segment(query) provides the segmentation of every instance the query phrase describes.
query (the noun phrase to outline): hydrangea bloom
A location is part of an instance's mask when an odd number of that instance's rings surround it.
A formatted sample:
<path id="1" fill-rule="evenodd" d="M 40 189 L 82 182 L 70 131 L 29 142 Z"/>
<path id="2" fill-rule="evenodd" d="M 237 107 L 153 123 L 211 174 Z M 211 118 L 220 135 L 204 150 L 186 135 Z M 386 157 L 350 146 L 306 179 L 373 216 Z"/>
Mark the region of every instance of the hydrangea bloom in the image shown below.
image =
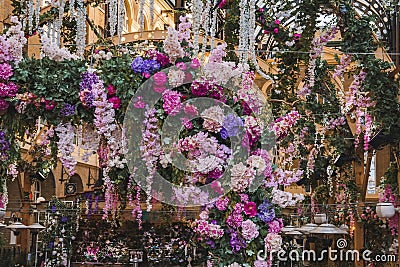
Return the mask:
<path id="1" fill-rule="evenodd" d="M 242 227 L 242 236 L 247 240 L 251 240 L 258 237 L 259 234 L 257 225 L 252 221 L 248 219 L 248 220 L 242 222 L 241 229 Z"/>
<path id="2" fill-rule="evenodd" d="M 162 96 L 163 100 L 163 107 L 165 111 L 168 115 L 175 115 L 179 113 L 179 112 L 182 108 L 181 99 L 180 99 L 182 95 L 179 92 L 171 90 L 165 90 Z"/>
<path id="3" fill-rule="evenodd" d="M 250 169 L 245 166 L 242 162 L 239 163 L 234 165 L 231 169 L 231 187 L 234 192 L 243 192 L 250 184 L 251 180 L 254 176 L 254 172 Z"/>
<path id="4" fill-rule="evenodd" d="M 275 217 L 275 211 L 273 205 L 271 204 L 266 200 L 264 200 L 264 201 L 260 206 L 259 204 L 258 211 L 259 209 L 258 218 L 267 223 L 271 222 Z"/>
<path id="5" fill-rule="evenodd" d="M 213 106 L 201 112 L 201 116 L 203 119 L 203 127 L 209 131 L 217 133 L 218 132 L 222 129 L 222 124 L 224 117 L 224 112 L 222 108 L 218 106 Z"/>
<path id="6" fill-rule="evenodd" d="M 220 132 L 222 138 L 225 139 L 226 139 L 232 136 L 237 136 L 239 132 L 240 127 L 243 127 L 243 122 L 241 118 L 231 113 L 226 116 L 225 117 L 222 124 L 222 128 Z"/>

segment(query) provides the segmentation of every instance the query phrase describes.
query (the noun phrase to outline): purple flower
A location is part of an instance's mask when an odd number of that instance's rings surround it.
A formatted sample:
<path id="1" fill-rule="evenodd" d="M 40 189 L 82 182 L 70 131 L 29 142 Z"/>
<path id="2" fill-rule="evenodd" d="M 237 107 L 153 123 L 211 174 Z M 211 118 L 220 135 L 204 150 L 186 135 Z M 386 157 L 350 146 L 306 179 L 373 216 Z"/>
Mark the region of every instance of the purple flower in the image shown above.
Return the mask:
<path id="1" fill-rule="evenodd" d="M 140 57 L 136 57 L 131 64 L 131 67 L 134 72 L 138 73 L 142 73 L 142 66 L 144 61 L 142 57 L 138 56 Z"/>
<path id="2" fill-rule="evenodd" d="M 221 136 L 223 139 L 227 139 L 228 137 L 235 136 L 238 134 L 239 128 L 244 126 L 243 122 L 241 118 L 231 113 L 226 116 L 225 117 L 223 121 L 223 127 L 220 132 Z"/>
<path id="3" fill-rule="evenodd" d="M 54 204 L 51 208 L 51 210 L 53 213 L 56 212 L 57 209 L 55 205 Z"/>
<path id="4" fill-rule="evenodd" d="M 161 65 L 163 67 L 168 66 L 166 65 L 170 64 L 170 61 L 168 56 L 162 53 L 158 52 L 157 51 L 156 57 L 157 63 L 158 61 Z"/>
<path id="5" fill-rule="evenodd" d="M 258 208 L 259 211 L 258 216 L 261 220 L 267 223 L 271 222 L 275 217 L 275 211 L 272 204 L 269 203 L 268 200 L 264 200 L 264 201 Z"/>
<path id="6" fill-rule="evenodd" d="M 238 236 L 237 232 L 233 231 L 231 233 L 230 244 L 232 248 L 232 252 L 235 253 L 239 252 L 241 249 L 246 247 L 246 242 Z"/>
<path id="7" fill-rule="evenodd" d="M 64 223 L 68 221 L 68 218 L 66 216 L 62 216 L 61 221 L 62 222 Z"/>
<path id="8" fill-rule="evenodd" d="M 98 83 L 99 81 L 99 80 L 98 76 L 94 73 L 87 71 L 88 72 L 84 72 L 81 76 L 82 81 L 80 83 L 80 87 L 81 91 L 87 89 L 85 90 L 90 90 L 92 89 L 92 85 Z"/>
<path id="9" fill-rule="evenodd" d="M 71 116 L 75 114 L 75 105 L 72 105 L 68 103 L 65 103 L 64 107 L 60 110 L 60 115 L 64 117 L 66 117 Z"/>

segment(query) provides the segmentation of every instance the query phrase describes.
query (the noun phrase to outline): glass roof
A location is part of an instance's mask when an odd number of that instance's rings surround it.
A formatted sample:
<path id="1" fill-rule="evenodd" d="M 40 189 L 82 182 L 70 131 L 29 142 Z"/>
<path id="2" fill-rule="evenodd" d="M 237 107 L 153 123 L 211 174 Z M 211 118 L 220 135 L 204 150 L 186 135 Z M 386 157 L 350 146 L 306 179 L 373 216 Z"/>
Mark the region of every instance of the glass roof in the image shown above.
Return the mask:
<path id="1" fill-rule="evenodd" d="M 387 2 L 389 1 L 363 0 L 354 0 L 354 6 L 359 16 L 369 16 L 374 15 L 376 18 L 375 24 L 376 28 L 376 36 L 387 45 L 390 45 L 392 37 L 391 34 L 391 25 L 389 8 Z M 303 0 L 290 0 L 288 1 L 270 1 L 277 7 L 285 7 L 286 9 L 291 8 L 290 12 L 290 16 L 281 21 L 285 27 L 295 27 L 296 23 L 298 20 L 298 12 L 296 12 L 296 5 Z M 260 25 L 256 27 L 256 41 L 263 45 L 263 49 L 271 50 L 275 45 L 272 35 L 266 35 L 262 33 Z M 334 26 L 336 19 L 335 15 L 330 15 L 322 14 L 317 25 L 322 28 L 328 24 Z M 258 8 L 264 7 L 266 5 L 265 0 L 260 0 L 256 3 Z M 275 16 L 279 16 L 282 12 L 277 9 L 271 11 Z"/>

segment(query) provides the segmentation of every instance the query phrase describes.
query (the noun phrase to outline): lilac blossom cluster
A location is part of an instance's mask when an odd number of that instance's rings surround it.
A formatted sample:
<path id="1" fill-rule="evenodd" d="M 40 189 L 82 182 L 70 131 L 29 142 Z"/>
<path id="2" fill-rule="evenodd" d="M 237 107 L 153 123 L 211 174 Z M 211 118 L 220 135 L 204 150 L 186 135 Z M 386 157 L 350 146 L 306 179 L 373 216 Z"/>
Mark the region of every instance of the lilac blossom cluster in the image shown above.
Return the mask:
<path id="1" fill-rule="evenodd" d="M 99 77 L 95 74 L 93 70 L 88 70 L 81 75 L 80 90 L 80 94 L 79 92 L 80 99 L 83 105 L 88 108 L 93 107 L 94 96 L 92 91 L 93 89 L 93 85 L 99 83 Z"/>

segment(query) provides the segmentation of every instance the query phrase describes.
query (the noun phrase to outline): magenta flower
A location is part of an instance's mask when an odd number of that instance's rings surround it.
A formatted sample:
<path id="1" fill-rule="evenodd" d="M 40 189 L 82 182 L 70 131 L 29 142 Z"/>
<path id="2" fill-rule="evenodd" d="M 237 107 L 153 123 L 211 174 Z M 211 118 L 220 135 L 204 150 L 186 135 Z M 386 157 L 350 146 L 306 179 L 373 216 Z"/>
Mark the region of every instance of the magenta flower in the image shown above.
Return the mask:
<path id="1" fill-rule="evenodd" d="M 167 80 L 167 75 L 163 72 L 158 72 L 156 73 L 155 73 L 153 77 L 154 81 L 154 84 L 158 86 L 156 87 L 164 87 Z"/>
<path id="2" fill-rule="evenodd" d="M 109 97 L 108 102 L 113 104 L 113 108 L 115 109 L 119 109 L 121 106 L 121 99 L 119 97 L 115 96 L 114 96 L 110 98 Z"/>
<path id="3" fill-rule="evenodd" d="M 226 4 L 227 2 L 227 0 L 223 0 L 218 4 L 218 8 L 222 9 Z"/>
<path id="4" fill-rule="evenodd" d="M 135 108 L 143 108 L 145 107 L 145 103 L 142 101 L 142 97 L 140 95 L 135 102 L 134 105 Z"/>
<path id="5" fill-rule="evenodd" d="M 45 109 L 49 111 L 50 111 L 54 109 L 56 105 L 56 102 L 54 101 L 49 100 L 45 100 Z"/>
<path id="6" fill-rule="evenodd" d="M 200 67 L 200 63 L 198 59 L 196 58 L 192 59 L 192 60 L 190 64 L 190 67 L 193 69 L 198 69 L 196 68 Z"/>
<path id="7" fill-rule="evenodd" d="M 0 111 L 3 111 L 8 109 L 9 105 L 9 103 L 5 100 L 2 98 L 0 98 Z"/>
<path id="8" fill-rule="evenodd" d="M 177 115 L 182 107 L 181 100 L 181 94 L 178 92 L 170 90 L 165 90 L 162 97 L 164 102 L 163 105 L 163 107 L 165 111 L 168 115 Z"/>
<path id="9" fill-rule="evenodd" d="M 279 30 L 280 29 L 276 28 L 273 30 L 276 35 L 279 31 Z"/>
<path id="10" fill-rule="evenodd" d="M 275 22 L 275 24 L 279 25 L 280 24 L 280 20 L 276 19 Z"/>
<path id="11" fill-rule="evenodd" d="M 115 95 L 116 94 L 116 90 L 114 86 L 111 84 L 109 86 L 108 84 L 107 91 L 108 95 L 111 96 Z"/>
<path id="12" fill-rule="evenodd" d="M 176 62 L 176 67 L 181 70 L 185 71 L 186 70 L 186 66 L 184 62 L 178 62 L 177 64 Z"/>
<path id="13" fill-rule="evenodd" d="M 244 213 L 250 217 L 255 217 L 257 214 L 257 208 L 256 203 L 252 202 L 248 202 L 244 204 Z"/>

